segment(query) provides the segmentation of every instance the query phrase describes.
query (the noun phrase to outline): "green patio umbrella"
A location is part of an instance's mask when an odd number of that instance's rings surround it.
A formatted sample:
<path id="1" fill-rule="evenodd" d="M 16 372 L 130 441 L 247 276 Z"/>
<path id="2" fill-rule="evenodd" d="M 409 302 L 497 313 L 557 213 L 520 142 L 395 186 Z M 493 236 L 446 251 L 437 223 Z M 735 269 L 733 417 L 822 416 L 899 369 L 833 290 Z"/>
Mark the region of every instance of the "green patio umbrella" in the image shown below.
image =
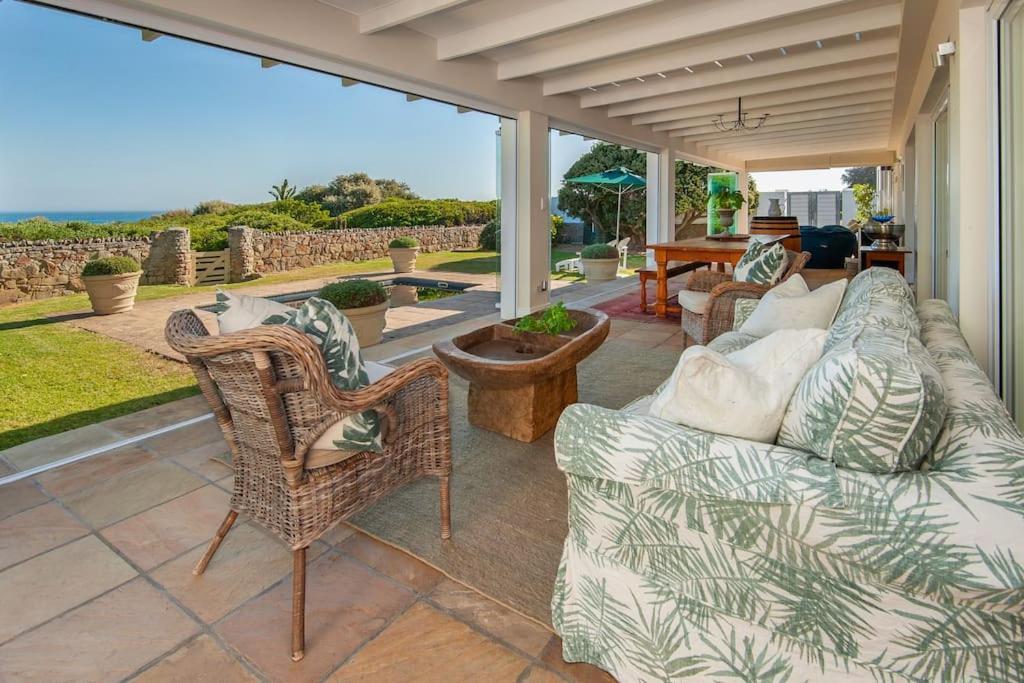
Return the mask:
<path id="1" fill-rule="evenodd" d="M 619 232 L 621 212 L 621 201 L 623 195 L 646 187 L 647 182 L 645 178 L 636 174 L 624 167 L 613 168 L 600 173 L 591 174 L 568 179 L 566 182 L 572 182 L 597 185 L 615 193 L 617 197 L 616 231 L 615 236 L 617 242 L 619 239 Z"/>

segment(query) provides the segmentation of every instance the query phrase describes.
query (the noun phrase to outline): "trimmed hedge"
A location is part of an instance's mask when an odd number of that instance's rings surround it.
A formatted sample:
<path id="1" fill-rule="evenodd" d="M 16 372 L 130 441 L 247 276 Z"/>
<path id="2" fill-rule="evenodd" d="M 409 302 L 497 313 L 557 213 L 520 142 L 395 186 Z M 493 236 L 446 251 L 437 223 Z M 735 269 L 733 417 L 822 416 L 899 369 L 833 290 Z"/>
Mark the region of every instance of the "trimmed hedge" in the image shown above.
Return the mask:
<path id="1" fill-rule="evenodd" d="M 589 245 L 583 248 L 581 252 L 581 257 L 585 259 L 619 259 L 619 252 L 614 246 L 602 243 Z"/>
<path id="2" fill-rule="evenodd" d="M 92 260 L 86 263 L 82 271 L 82 276 L 99 276 L 120 275 L 124 274 L 135 273 L 141 270 L 140 264 L 133 258 L 126 256 L 111 256 Z"/>
<path id="3" fill-rule="evenodd" d="M 391 200 L 345 212 L 341 217 L 344 227 L 353 229 L 424 226 L 449 226 L 483 224 L 493 219 L 496 212 L 496 201 L 465 201 L 450 199 L 437 200 Z"/>
<path id="4" fill-rule="evenodd" d="M 401 236 L 391 240 L 389 244 L 389 248 L 414 248 L 420 246 L 419 242 L 415 237 L 409 236 Z"/>
<path id="5" fill-rule="evenodd" d="M 379 282 L 363 279 L 352 279 L 325 285 L 318 293 L 319 298 L 326 300 L 340 310 L 372 306 L 384 303 L 387 299 L 387 292 Z"/>

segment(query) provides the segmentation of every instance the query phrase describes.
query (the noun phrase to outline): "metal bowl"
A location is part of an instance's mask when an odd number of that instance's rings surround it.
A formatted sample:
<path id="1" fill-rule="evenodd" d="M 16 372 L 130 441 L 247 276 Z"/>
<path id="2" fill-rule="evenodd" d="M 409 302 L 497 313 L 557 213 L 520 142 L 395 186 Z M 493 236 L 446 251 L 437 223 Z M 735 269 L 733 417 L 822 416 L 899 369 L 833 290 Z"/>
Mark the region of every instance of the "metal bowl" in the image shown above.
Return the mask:
<path id="1" fill-rule="evenodd" d="M 883 224 L 870 222 L 863 227 L 863 231 L 869 238 L 873 240 L 872 246 L 877 249 L 895 249 L 899 247 L 899 242 L 903 239 L 905 231 L 905 225 L 889 223 Z"/>

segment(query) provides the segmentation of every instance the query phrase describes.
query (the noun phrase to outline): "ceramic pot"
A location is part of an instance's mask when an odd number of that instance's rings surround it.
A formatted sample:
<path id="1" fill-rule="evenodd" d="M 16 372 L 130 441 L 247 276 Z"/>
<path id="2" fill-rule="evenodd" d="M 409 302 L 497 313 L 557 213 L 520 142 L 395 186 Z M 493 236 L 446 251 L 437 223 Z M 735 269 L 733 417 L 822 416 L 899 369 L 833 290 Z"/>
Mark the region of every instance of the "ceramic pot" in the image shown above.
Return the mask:
<path id="1" fill-rule="evenodd" d="M 737 209 L 718 209 L 719 223 L 722 228 L 728 228 L 732 226 L 734 222 L 734 216 Z"/>
<path id="2" fill-rule="evenodd" d="M 81 278 L 88 294 L 94 313 L 101 315 L 117 314 L 128 311 L 133 308 L 142 271 L 113 275 L 101 275 L 85 276 Z"/>
<path id="3" fill-rule="evenodd" d="M 396 248 L 392 247 L 388 249 L 390 257 L 393 263 L 395 273 L 409 273 L 414 271 L 419 247 L 403 248 Z"/>
<path id="4" fill-rule="evenodd" d="M 396 284 L 391 288 L 390 302 L 393 307 L 415 305 L 418 301 L 418 292 L 416 287 L 412 285 L 400 285 Z"/>
<path id="5" fill-rule="evenodd" d="M 778 217 L 782 216 L 782 212 L 780 204 L 780 200 L 777 198 L 770 198 L 769 200 L 770 204 L 768 212 L 768 216 L 773 217 Z"/>
<path id="6" fill-rule="evenodd" d="M 389 307 L 389 300 L 377 305 L 357 308 L 345 309 L 341 311 L 350 321 L 356 334 L 360 347 L 365 348 L 380 343 L 382 339 L 382 333 L 386 323 L 386 313 Z"/>
<path id="7" fill-rule="evenodd" d="M 589 259 L 583 258 L 581 260 L 585 277 L 588 282 L 598 282 L 615 280 L 617 276 L 618 263 L 618 259 Z"/>

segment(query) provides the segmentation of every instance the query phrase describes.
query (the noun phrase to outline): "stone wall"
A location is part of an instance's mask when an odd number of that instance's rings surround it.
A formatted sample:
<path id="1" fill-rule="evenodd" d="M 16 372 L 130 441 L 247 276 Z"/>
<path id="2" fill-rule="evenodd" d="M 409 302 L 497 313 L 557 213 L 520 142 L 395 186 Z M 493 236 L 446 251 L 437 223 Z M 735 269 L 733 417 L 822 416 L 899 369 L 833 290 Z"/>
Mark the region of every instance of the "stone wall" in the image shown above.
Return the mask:
<path id="1" fill-rule="evenodd" d="M 145 284 L 186 284 L 190 282 L 192 265 L 188 230 L 177 228 L 137 238 L 102 238 L 83 240 L 48 240 L 0 243 L 0 303 L 47 298 L 85 290 L 79 275 L 85 263 L 93 258 L 109 256 L 129 256 L 140 262 L 144 272 L 141 282 Z"/>
<path id="2" fill-rule="evenodd" d="M 388 243 L 397 236 L 414 236 L 420 243 L 421 252 L 432 252 L 477 247 L 482 225 L 449 227 L 429 226 L 408 228 L 346 229 L 323 231 L 269 233 L 244 227 L 229 228 L 229 243 L 232 247 L 232 279 L 247 279 L 258 275 L 342 261 L 357 261 L 383 258 L 388 255 Z M 236 244 L 242 247 L 252 246 L 251 256 L 244 250 L 237 254 L 233 251 Z"/>

